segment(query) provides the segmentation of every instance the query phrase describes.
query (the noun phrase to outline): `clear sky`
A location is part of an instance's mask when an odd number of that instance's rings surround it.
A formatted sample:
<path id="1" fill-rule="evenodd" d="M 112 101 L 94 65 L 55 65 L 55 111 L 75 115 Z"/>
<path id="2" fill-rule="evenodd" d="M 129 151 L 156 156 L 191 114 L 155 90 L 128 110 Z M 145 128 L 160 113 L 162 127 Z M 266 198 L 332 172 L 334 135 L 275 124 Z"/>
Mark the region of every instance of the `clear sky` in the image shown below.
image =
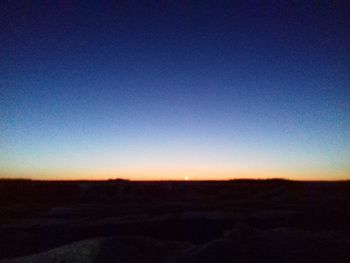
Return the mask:
<path id="1" fill-rule="evenodd" d="M 117 177 L 136 179 L 208 179 L 284 177 L 298 179 L 350 179 L 350 8 L 346 1 L 274 1 L 256 4 L 260 1 L 125 1 L 112 4 L 108 1 L 57 1 L 56 5 L 49 1 L 0 1 L 0 177 L 26 177 L 46 179 L 101 179 Z"/>

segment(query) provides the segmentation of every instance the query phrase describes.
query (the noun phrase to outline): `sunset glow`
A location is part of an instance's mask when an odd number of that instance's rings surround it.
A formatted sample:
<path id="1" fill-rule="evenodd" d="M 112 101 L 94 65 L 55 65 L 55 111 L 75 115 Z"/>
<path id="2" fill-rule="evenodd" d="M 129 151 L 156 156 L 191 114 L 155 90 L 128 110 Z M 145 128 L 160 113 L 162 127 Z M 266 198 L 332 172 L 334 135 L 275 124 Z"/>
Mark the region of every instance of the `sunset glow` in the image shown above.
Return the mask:
<path id="1" fill-rule="evenodd" d="M 125 4 L 115 9 L 108 3 L 92 5 L 68 3 L 49 9 L 44 6 L 31 5 L 27 8 L 8 7 L 3 15 L 8 23 L 1 49 L 0 72 L 0 177 L 47 179 L 94 179 L 122 178 L 136 180 L 215 180 L 241 178 L 270 178 L 274 177 L 307 180 L 329 180 L 350 179 L 350 98 L 348 60 L 349 27 L 342 10 L 323 5 L 316 11 L 306 3 L 298 7 L 278 5 L 267 8 L 262 5 L 237 5 L 228 11 L 218 4 L 189 7 L 175 4 L 171 7 L 157 10 L 148 6 Z"/>

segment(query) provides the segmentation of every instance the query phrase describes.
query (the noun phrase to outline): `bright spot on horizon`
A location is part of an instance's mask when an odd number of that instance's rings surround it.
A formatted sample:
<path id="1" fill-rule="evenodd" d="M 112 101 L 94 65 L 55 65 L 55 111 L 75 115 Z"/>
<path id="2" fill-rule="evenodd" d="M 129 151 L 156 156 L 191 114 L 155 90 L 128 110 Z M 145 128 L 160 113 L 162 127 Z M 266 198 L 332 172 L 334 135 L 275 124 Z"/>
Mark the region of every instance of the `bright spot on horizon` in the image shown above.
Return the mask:
<path id="1" fill-rule="evenodd" d="M 186 176 L 184 177 L 185 181 L 188 181 L 190 179 L 188 178 L 190 177 Z"/>
<path id="2" fill-rule="evenodd" d="M 347 13 L 340 3 L 331 8 L 330 0 L 315 5 L 305 1 L 297 5 L 275 4 L 221 4 L 216 1 L 197 1 L 194 6 L 173 1 L 160 6 L 128 1 L 117 6 L 103 2 L 92 5 L 71 3 L 67 9 L 65 4 L 26 5 L 23 1 L 1 1 L 0 15 L 6 22 L 1 34 L 1 48 L 0 71 L 0 178 L 63 179 L 106 179 L 118 177 L 133 180 L 223 180 L 245 177 L 325 180 L 350 179 L 350 98 L 348 60 L 350 38 Z"/>

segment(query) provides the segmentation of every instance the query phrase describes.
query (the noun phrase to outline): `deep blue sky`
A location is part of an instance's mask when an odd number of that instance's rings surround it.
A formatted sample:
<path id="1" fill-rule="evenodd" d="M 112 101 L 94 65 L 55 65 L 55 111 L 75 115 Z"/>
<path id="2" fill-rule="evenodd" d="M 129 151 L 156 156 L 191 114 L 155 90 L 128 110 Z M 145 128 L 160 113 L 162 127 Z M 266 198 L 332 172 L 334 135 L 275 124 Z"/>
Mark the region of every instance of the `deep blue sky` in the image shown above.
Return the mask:
<path id="1" fill-rule="evenodd" d="M 56 5 L 48 1 L 27 3 L 23 1 L 0 1 L 0 167 L 5 177 L 44 172 L 61 172 L 62 178 L 71 178 L 67 173 L 74 171 L 87 178 L 115 175 L 136 178 L 147 178 L 156 171 L 154 178 L 181 178 L 188 175 L 197 180 L 203 171 L 208 178 L 235 177 L 237 171 L 249 171 L 259 178 L 259 171 L 274 169 L 289 171 L 317 172 L 327 170 L 327 178 L 339 178 L 339 171 L 347 171 L 340 176 L 350 177 L 350 134 L 350 86 L 349 63 L 350 33 L 349 6 L 346 2 L 330 1 L 275 1 L 259 4 L 255 1 L 155 1 L 128 1 L 112 4 L 108 1 L 57 1 Z"/>

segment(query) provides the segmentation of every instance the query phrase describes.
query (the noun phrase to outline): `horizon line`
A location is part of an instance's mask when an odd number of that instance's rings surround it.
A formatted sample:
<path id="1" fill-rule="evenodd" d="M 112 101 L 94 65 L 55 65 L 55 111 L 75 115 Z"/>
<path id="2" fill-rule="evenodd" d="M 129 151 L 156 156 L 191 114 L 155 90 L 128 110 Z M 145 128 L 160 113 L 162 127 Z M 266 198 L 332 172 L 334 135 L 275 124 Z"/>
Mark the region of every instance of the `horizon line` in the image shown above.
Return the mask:
<path id="1" fill-rule="evenodd" d="M 24 178 L 10 178 L 6 177 L 2 178 L 0 176 L 0 181 L 22 181 L 45 182 L 119 182 L 177 182 L 221 182 L 244 181 L 279 181 L 302 182 L 350 182 L 350 179 L 320 179 L 316 180 L 306 179 L 295 179 L 275 177 L 265 178 L 242 178 L 220 179 L 193 179 L 189 180 L 183 179 L 160 179 L 156 180 L 152 179 L 137 180 L 120 178 L 96 179 L 46 179 Z"/>

